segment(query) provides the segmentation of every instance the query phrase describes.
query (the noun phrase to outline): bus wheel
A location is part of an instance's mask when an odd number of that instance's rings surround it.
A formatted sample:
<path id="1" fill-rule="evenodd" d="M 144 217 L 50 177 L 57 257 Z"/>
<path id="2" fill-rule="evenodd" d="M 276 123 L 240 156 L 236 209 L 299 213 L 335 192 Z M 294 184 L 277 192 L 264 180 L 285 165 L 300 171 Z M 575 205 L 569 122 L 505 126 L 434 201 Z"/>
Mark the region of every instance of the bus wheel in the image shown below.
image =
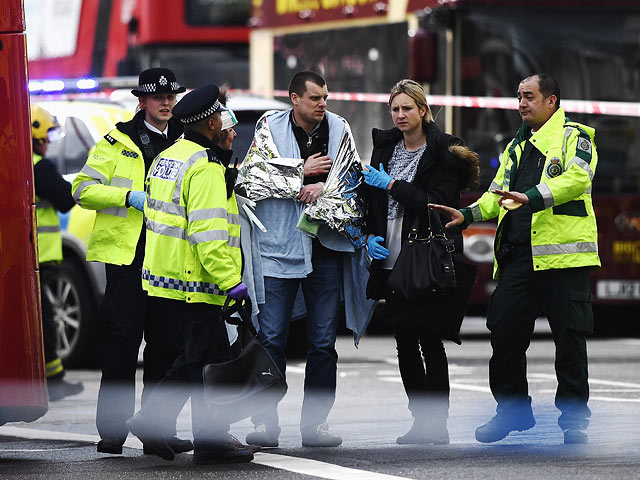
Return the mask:
<path id="1" fill-rule="evenodd" d="M 99 364 L 98 320 L 96 303 L 88 286 L 88 282 L 84 275 L 72 259 L 65 259 L 62 263 L 53 268 L 43 269 L 41 281 L 42 294 L 47 296 L 53 307 L 53 311 L 56 328 L 56 342 L 58 354 L 62 360 L 65 368 L 94 368 Z"/>

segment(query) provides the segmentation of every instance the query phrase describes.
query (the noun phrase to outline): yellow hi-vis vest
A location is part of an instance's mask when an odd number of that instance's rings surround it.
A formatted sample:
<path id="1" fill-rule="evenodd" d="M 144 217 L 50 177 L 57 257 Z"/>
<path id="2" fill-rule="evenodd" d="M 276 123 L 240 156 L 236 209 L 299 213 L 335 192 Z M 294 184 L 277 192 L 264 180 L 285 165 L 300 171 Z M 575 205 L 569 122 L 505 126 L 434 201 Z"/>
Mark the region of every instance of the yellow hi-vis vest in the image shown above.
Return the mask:
<path id="1" fill-rule="evenodd" d="M 59 219 L 56 211 L 50 202 L 42 199 L 36 196 L 36 212 L 37 234 L 39 263 L 52 262 L 59 262 L 63 260 L 62 245 L 62 238 Z M 42 160 L 42 156 L 34 153 L 33 158 L 34 166 Z"/>
<path id="2" fill-rule="evenodd" d="M 115 128 L 91 149 L 86 163 L 73 182 L 72 189 L 74 199 L 83 208 L 97 211 L 94 225 L 87 250 L 86 259 L 90 261 L 96 261 L 118 265 L 130 265 L 134 258 L 136 247 L 142 229 L 143 213 L 131 207 L 126 208 L 126 193 L 131 190 L 143 191 L 144 187 L 145 168 L 143 154 L 130 137 Z"/>
<path id="3" fill-rule="evenodd" d="M 532 271 L 590 266 L 600 266 L 597 241 L 597 225 L 591 197 L 593 179 L 597 163 L 597 152 L 594 140 L 595 130 L 588 126 L 573 122 L 566 118 L 564 110 L 559 108 L 550 118 L 529 140 L 546 157 L 539 184 L 525 192 L 530 200 L 529 205 L 520 208 L 530 208 L 533 212 L 531 226 Z M 524 123 L 518 133 L 503 152 L 501 164 L 489 188 L 477 202 L 462 210 L 466 223 L 499 217 L 494 249 L 497 253 L 500 246 L 503 221 L 507 212 L 498 205 L 498 196 L 491 193 L 492 189 L 510 190 L 510 180 L 517 170 L 526 143 Z M 494 260 L 494 278 L 499 278 L 498 265 Z"/>
<path id="4" fill-rule="evenodd" d="M 225 167 L 215 160 L 210 161 L 207 150 L 191 140 L 181 139 L 156 157 L 149 171 L 146 182 L 147 201 L 145 205 L 146 225 L 146 245 L 142 276 L 143 287 L 149 295 L 185 301 L 223 305 L 226 298 L 226 292 L 241 281 L 240 223 L 235 194 L 227 199 L 225 180 Z"/>

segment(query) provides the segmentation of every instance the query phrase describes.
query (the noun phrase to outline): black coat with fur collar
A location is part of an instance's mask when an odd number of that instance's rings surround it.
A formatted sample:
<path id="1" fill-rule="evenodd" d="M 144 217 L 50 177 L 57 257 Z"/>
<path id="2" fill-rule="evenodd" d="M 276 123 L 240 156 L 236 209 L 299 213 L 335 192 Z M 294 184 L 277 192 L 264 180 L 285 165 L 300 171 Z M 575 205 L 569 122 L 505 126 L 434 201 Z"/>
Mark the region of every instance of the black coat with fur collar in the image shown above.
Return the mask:
<path id="1" fill-rule="evenodd" d="M 479 176 L 478 155 L 463 145 L 461 139 L 441 132 L 435 122 L 430 122 L 425 129 L 427 146 L 419 161 L 414 181 L 410 182 L 395 180 L 390 192 L 393 198 L 405 207 L 402 228 L 402 238 L 406 238 L 417 217 L 420 217 L 421 229 L 424 233 L 428 224 L 427 192 L 431 202 L 442 204 L 459 209 L 460 192 L 477 184 Z M 364 195 L 367 200 L 368 211 L 364 233 L 382 236 L 386 241 L 387 217 L 387 192 L 377 188 L 365 186 Z M 395 127 L 389 130 L 372 129 L 374 147 L 370 164 L 378 169 L 381 163 L 389 171 L 388 166 L 396 144 L 404 138 L 402 132 Z M 369 298 L 382 298 L 385 278 L 381 269 L 382 262 L 373 259 L 369 284 L 367 289 Z M 460 227 L 447 230 L 447 235 L 455 240 L 456 252 L 462 253 L 462 236 Z M 448 218 L 441 216 L 442 226 L 448 222 Z"/>

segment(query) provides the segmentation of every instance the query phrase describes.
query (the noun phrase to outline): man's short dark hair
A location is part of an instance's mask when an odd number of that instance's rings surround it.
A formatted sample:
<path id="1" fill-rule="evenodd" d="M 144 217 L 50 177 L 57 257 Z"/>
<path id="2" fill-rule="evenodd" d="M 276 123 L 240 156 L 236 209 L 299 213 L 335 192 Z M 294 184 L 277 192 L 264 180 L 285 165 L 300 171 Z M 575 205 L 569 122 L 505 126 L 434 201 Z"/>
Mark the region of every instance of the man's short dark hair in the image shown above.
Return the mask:
<path id="1" fill-rule="evenodd" d="M 289 97 L 292 93 L 296 93 L 298 96 L 302 96 L 306 90 L 306 82 L 309 81 L 321 87 L 325 86 L 326 82 L 322 76 L 315 72 L 309 71 L 303 71 L 295 74 L 290 83 L 289 88 Z"/>
<path id="2" fill-rule="evenodd" d="M 555 78 L 545 73 L 537 73 L 528 78 L 538 77 L 538 81 L 539 89 L 544 98 L 547 98 L 552 95 L 555 95 L 557 99 L 556 108 L 560 108 L 560 101 L 561 97 L 559 84 Z"/>

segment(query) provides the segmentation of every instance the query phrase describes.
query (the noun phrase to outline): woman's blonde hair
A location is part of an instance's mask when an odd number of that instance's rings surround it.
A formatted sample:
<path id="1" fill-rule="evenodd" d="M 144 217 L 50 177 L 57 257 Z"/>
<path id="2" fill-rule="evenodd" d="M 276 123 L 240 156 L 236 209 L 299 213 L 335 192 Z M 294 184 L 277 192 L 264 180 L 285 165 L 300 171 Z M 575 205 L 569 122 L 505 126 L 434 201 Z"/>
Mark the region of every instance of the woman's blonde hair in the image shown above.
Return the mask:
<path id="1" fill-rule="evenodd" d="M 433 122 L 433 118 L 431 110 L 427 103 L 423 87 L 416 81 L 409 79 L 403 79 L 396 83 L 392 89 L 388 103 L 390 107 L 394 98 L 398 95 L 403 93 L 413 99 L 418 107 L 419 108 L 426 107 L 426 112 L 423 118 L 423 127 L 426 127 L 427 123 Z"/>

